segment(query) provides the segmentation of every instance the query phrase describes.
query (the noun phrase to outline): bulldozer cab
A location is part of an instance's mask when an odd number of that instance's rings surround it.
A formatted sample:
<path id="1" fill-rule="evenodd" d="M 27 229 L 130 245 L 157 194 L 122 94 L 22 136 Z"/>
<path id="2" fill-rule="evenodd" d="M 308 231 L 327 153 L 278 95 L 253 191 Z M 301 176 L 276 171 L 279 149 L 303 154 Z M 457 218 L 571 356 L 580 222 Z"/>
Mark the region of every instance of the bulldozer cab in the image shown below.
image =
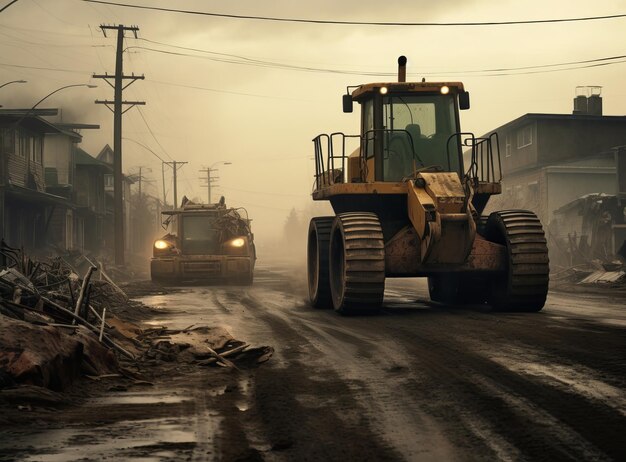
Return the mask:
<path id="1" fill-rule="evenodd" d="M 351 157 L 359 156 L 363 162 L 351 162 L 350 167 L 360 167 L 361 172 L 351 172 L 350 177 L 368 181 L 396 182 L 409 177 L 418 171 L 438 171 L 457 172 L 461 177 L 463 172 L 463 163 L 461 147 L 459 108 L 469 108 L 469 97 L 461 83 L 415 83 L 398 82 L 361 85 L 350 95 L 344 95 L 361 104 L 361 147 Z M 351 102 L 344 97 L 344 112 L 351 112 Z"/>

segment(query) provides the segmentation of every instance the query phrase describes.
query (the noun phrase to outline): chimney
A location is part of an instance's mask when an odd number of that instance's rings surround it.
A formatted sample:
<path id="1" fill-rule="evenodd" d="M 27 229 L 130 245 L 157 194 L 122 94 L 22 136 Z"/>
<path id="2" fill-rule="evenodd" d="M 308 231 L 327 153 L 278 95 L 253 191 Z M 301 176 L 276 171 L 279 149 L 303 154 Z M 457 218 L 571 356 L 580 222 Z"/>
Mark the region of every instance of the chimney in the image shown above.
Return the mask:
<path id="1" fill-rule="evenodd" d="M 404 56 L 400 56 L 398 59 L 398 82 L 406 82 L 406 68 L 407 58 Z"/>
<path id="2" fill-rule="evenodd" d="M 575 92 L 573 115 L 585 115 L 602 116 L 602 99 L 601 94 L 602 86 L 577 86 Z"/>

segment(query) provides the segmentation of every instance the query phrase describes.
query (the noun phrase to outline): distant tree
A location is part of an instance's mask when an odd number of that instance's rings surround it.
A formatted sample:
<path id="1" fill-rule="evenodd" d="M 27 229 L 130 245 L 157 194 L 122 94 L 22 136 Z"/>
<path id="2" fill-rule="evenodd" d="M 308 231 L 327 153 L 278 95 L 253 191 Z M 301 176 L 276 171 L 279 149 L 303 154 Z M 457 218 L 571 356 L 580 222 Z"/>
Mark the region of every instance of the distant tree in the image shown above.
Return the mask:
<path id="1" fill-rule="evenodd" d="M 300 221 L 297 213 L 295 207 L 291 209 L 291 210 L 285 221 L 284 228 L 284 238 L 287 243 L 291 245 L 295 240 L 299 232 L 300 228 Z"/>

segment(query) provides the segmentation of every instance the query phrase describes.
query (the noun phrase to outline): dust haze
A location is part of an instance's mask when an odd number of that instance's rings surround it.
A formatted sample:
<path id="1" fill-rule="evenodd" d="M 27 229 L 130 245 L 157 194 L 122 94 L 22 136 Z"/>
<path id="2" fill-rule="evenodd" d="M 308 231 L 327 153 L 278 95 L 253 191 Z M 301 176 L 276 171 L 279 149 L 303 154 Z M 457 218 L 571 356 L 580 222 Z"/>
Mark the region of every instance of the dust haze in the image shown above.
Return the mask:
<path id="1" fill-rule="evenodd" d="M 472 95 L 472 110 L 463 114 L 463 130 L 480 134 L 528 112 L 570 114 L 574 87 L 583 84 L 603 85 L 605 115 L 626 113 L 626 95 L 622 82 L 623 64 L 523 75 L 494 75 L 473 71 L 567 62 L 623 54 L 622 44 L 612 38 L 620 34 L 621 22 L 591 22 L 577 24 L 575 35 L 568 24 L 500 28 L 486 27 L 474 28 L 331 26 L 228 19 L 142 10 L 66 0 L 52 2 L 21 0 L 0 15 L 2 28 L 0 80 L 26 79 L 29 83 L 9 86 L 0 93 L 0 103 L 7 107 L 27 107 L 58 86 L 77 83 L 98 84 L 98 89 L 70 89 L 53 96 L 42 106 L 62 109 L 57 121 L 99 124 L 102 129 L 84 131 L 81 147 L 94 156 L 107 144 L 112 144 L 112 115 L 104 106 L 92 104 L 95 99 L 112 99 L 112 89 L 102 80 L 91 79 L 92 73 L 114 73 L 115 38 L 102 36 L 100 24 L 135 24 L 139 26 L 139 40 L 128 35 L 124 57 L 125 73 L 145 74 L 145 80 L 135 82 L 123 93 L 126 100 L 146 101 L 146 106 L 129 110 L 124 117 L 124 171 L 135 171 L 141 166 L 152 170 L 145 185 L 147 193 L 173 201 L 171 171 L 166 168 L 163 182 L 160 159 L 189 162 L 179 172 L 179 195 L 206 201 L 207 194 L 199 170 L 222 161 L 233 165 L 217 165 L 215 196 L 225 195 L 228 205 L 247 208 L 260 246 L 276 246 L 283 240 L 282 229 L 293 208 L 302 220 L 306 219 L 314 173 L 312 138 L 321 132 L 358 132 L 357 116 L 342 114 L 340 98 L 346 86 L 391 78 L 275 68 L 246 60 L 234 62 L 227 55 L 308 68 L 394 74 L 397 55 L 404 54 L 409 58 L 409 79 L 462 80 Z M 383 8 L 354 1 L 301 4 L 285 1 L 262 5 L 251 0 L 228 6 L 229 13 L 268 16 L 360 20 L 455 21 L 588 16 L 588 2 L 493 2 L 469 1 L 424 2 L 390 1 Z M 175 3 L 182 9 L 221 12 L 227 10 L 223 2 L 189 1 Z M 593 7 L 605 15 L 619 13 L 626 2 L 596 2 Z M 172 3 L 143 1 L 137 4 L 173 7 Z M 135 142 L 143 144 L 160 157 Z"/>

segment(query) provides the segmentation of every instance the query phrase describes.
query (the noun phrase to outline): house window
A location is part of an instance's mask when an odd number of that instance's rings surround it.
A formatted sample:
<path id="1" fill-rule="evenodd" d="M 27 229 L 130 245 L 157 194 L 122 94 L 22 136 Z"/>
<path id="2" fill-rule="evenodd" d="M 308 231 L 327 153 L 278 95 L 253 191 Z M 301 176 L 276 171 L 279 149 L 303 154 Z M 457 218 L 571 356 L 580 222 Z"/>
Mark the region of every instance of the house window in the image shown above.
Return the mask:
<path id="1" fill-rule="evenodd" d="M 42 146 L 41 139 L 37 137 L 29 138 L 29 155 L 30 161 L 35 163 L 42 164 Z"/>
<path id="2" fill-rule="evenodd" d="M 21 131 L 19 138 L 19 148 L 18 152 L 20 156 L 25 159 L 30 159 L 31 144 L 32 138 L 25 133 Z"/>
<path id="3" fill-rule="evenodd" d="M 505 155 L 506 157 L 510 157 L 512 152 L 511 140 L 511 136 L 510 134 L 506 134 L 505 137 Z"/>
<path id="4" fill-rule="evenodd" d="M 109 174 L 107 174 L 104 176 L 105 188 L 113 188 L 114 186 L 114 180 L 113 175 Z"/>
<path id="5" fill-rule="evenodd" d="M 21 133 L 18 131 L 15 136 L 15 147 L 14 154 L 21 157 L 24 157 L 23 150 L 24 139 Z"/>
<path id="6" fill-rule="evenodd" d="M 517 132 L 517 148 L 519 149 L 527 146 L 532 144 L 532 128 L 531 124 L 521 128 Z"/>

